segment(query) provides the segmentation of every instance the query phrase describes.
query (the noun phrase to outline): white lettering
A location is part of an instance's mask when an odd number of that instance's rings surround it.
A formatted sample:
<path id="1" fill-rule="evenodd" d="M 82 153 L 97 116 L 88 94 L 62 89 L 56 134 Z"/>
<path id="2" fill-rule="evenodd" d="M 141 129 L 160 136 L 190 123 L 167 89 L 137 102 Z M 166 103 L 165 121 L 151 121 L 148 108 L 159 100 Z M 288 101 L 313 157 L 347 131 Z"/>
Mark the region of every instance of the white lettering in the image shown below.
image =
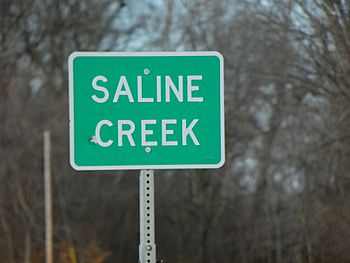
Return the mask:
<path id="1" fill-rule="evenodd" d="M 114 125 L 108 120 L 102 120 L 100 121 L 99 121 L 96 127 L 95 132 L 96 141 L 100 146 L 105 147 L 109 147 L 113 142 L 112 140 L 108 140 L 107 142 L 102 141 L 101 138 L 101 133 L 100 135 L 101 127 L 104 125 L 106 125 L 110 127 Z"/>
<path id="2" fill-rule="evenodd" d="M 134 102 L 134 98 L 132 96 L 129 85 L 125 76 L 121 76 L 117 87 L 116 92 L 114 97 L 113 102 L 118 102 L 119 96 L 124 95 L 126 95 L 128 98 L 130 102 Z M 125 87 L 125 90 L 122 90 L 123 87 Z"/>
<path id="3" fill-rule="evenodd" d="M 148 130 L 146 129 L 146 125 L 156 124 L 156 120 L 141 120 L 141 145 L 144 146 L 157 146 L 157 142 L 155 141 L 147 141 L 146 138 L 147 135 L 153 135 L 153 130 Z"/>
<path id="4" fill-rule="evenodd" d="M 165 79 L 165 88 L 166 102 L 170 102 L 170 88 L 172 90 L 179 102 L 183 102 L 183 76 L 178 76 L 178 90 L 170 77 L 171 76 L 166 76 Z"/>
<path id="5" fill-rule="evenodd" d="M 200 75 L 194 76 L 187 76 L 187 89 L 188 99 L 187 97 L 188 102 L 203 102 L 203 97 L 193 97 L 192 94 L 193 91 L 199 91 L 199 86 L 196 86 L 192 85 L 192 81 L 195 80 L 202 80 L 202 76 Z"/>
<path id="6" fill-rule="evenodd" d="M 138 102 L 152 102 L 155 100 L 152 98 L 143 98 L 142 93 L 142 78 L 141 76 L 137 76 L 137 81 L 138 97 Z"/>
<path id="7" fill-rule="evenodd" d="M 132 135 L 135 130 L 135 123 L 129 120 L 118 120 L 118 146 L 123 146 L 123 137 L 124 135 L 128 137 L 127 138 L 131 146 L 135 146 L 135 143 L 133 138 Z M 123 130 L 123 125 L 129 125 L 129 130 Z"/>
<path id="8" fill-rule="evenodd" d="M 154 85 L 147 83 L 147 97 L 142 93 L 145 92 L 143 85 L 143 76 L 136 76 L 137 83 L 137 87 L 131 87 L 134 89 L 131 89 L 126 75 L 122 75 L 119 79 L 113 100 L 113 103 L 119 102 L 120 96 L 126 96 L 129 102 L 135 102 L 132 91 L 133 91 L 135 96 L 137 95 L 137 102 L 143 103 L 162 102 L 162 93 L 165 92 L 164 96 L 165 102 L 169 103 L 173 100 L 180 102 L 184 102 L 184 85 L 183 80 L 184 76 L 177 76 L 178 79 L 176 85 L 171 76 L 168 75 L 164 77 L 164 83 L 162 76 L 156 76 L 156 78 L 152 80 Z M 99 75 L 94 77 L 91 84 L 93 89 L 101 93 L 102 94 L 94 94 L 90 97 L 97 103 L 105 103 L 110 98 L 109 89 L 101 84 L 108 82 L 108 80 L 105 76 Z M 205 99 L 197 94 L 200 89 L 200 85 L 196 84 L 197 81 L 201 81 L 204 77 L 201 75 L 191 75 L 185 76 L 187 79 L 187 102 L 203 102 Z M 163 82 L 165 86 L 162 86 Z M 149 93 L 152 91 L 153 89 L 153 93 Z"/>
<path id="9" fill-rule="evenodd" d="M 109 93 L 107 89 L 105 87 L 97 85 L 97 82 L 100 81 L 104 82 L 104 83 L 108 81 L 106 78 L 106 77 L 100 75 L 95 77 L 94 78 L 92 81 L 92 86 L 95 90 L 103 92 L 104 96 L 101 98 L 100 98 L 95 95 L 91 96 L 91 97 L 95 102 L 99 103 L 103 103 L 107 101 L 109 97 Z"/>
<path id="10" fill-rule="evenodd" d="M 172 135 L 174 134 L 174 130 L 171 130 L 167 129 L 167 125 L 170 124 L 175 124 L 178 122 L 174 119 L 171 119 L 167 120 L 162 120 L 162 145 L 168 146 L 175 145 L 175 146 L 179 144 L 178 143 L 177 141 L 168 141 L 167 139 L 167 135 Z"/>
<path id="11" fill-rule="evenodd" d="M 197 123 L 198 121 L 198 119 L 194 119 L 187 128 L 186 125 L 186 119 L 183 119 L 182 122 L 182 145 L 187 145 L 187 137 L 189 134 L 191 138 L 195 145 L 200 145 L 197 138 L 196 137 L 192 130 Z"/>
<path id="12" fill-rule="evenodd" d="M 159 76 L 157 76 L 157 102 L 161 102 L 161 77 Z"/>

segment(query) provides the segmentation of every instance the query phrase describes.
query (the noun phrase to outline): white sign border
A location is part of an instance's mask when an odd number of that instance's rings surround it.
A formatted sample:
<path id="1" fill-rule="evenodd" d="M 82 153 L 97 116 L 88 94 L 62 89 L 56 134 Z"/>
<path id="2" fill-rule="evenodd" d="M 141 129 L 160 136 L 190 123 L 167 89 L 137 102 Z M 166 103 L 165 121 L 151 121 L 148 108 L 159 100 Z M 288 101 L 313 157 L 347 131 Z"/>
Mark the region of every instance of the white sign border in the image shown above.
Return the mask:
<path id="1" fill-rule="evenodd" d="M 219 168 L 225 164 L 225 140 L 224 95 L 224 59 L 221 53 L 214 51 L 200 51 L 178 52 L 101 52 L 79 51 L 71 53 L 68 60 L 69 95 L 69 133 L 70 155 L 70 164 L 75 170 L 82 171 L 116 170 L 123 170 L 162 169 L 208 169 Z M 96 57 L 100 56 L 105 57 L 140 57 L 147 56 L 145 57 L 158 56 L 164 57 L 171 56 L 216 56 L 220 62 L 220 105 L 221 151 L 220 162 L 216 164 L 196 164 L 194 165 L 190 164 L 154 165 L 130 165 L 108 166 L 80 166 L 75 163 L 74 140 L 74 89 L 73 62 L 76 57 L 92 57 L 92 56 Z"/>

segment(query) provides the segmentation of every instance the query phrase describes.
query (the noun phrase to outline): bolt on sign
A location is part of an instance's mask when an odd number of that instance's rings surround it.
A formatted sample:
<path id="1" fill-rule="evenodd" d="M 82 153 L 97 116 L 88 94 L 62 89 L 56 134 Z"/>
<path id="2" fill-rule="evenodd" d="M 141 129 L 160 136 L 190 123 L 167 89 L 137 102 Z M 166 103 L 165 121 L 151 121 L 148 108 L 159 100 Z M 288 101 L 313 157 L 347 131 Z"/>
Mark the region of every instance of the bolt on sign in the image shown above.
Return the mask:
<path id="1" fill-rule="evenodd" d="M 223 58 L 219 52 L 140 52 L 130 53 L 108 52 L 73 52 L 69 58 L 69 100 L 70 160 L 72 167 L 78 170 L 172 169 L 201 168 L 218 168 L 224 164 L 224 121 Z"/>

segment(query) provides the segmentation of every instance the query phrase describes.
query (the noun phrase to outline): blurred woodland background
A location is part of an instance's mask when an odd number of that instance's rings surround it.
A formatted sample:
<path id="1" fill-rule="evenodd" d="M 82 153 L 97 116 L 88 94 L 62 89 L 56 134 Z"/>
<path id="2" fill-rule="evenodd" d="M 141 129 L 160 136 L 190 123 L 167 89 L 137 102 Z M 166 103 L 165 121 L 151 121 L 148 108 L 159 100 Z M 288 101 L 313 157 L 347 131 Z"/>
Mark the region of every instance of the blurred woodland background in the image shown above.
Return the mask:
<path id="1" fill-rule="evenodd" d="M 74 51 L 182 51 L 217 50 L 223 54 L 225 63 L 226 164 L 220 170 L 170 170 L 156 171 L 156 240 L 158 257 L 169 263 L 325 263 L 350 262 L 350 131 L 350 4 L 348 0 L 76 0 L 0 0 L 0 263 L 44 263 L 43 131 L 48 128 L 52 133 L 55 263 L 74 263 L 74 257 L 81 263 L 136 263 L 138 255 L 138 171 L 102 172 L 75 172 L 68 163 L 68 87 L 67 62 L 69 54 Z"/>

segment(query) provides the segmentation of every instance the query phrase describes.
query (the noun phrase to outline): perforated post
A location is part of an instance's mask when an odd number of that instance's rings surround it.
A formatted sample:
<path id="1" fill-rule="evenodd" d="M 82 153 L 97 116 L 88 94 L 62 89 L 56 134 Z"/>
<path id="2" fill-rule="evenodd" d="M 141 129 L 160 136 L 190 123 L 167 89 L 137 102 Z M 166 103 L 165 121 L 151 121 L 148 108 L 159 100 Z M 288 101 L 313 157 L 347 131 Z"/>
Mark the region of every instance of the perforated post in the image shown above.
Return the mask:
<path id="1" fill-rule="evenodd" d="M 140 181 L 140 234 L 139 257 L 139 263 L 156 263 L 156 247 L 155 243 L 154 210 L 154 170 L 141 170 L 139 183 Z"/>

